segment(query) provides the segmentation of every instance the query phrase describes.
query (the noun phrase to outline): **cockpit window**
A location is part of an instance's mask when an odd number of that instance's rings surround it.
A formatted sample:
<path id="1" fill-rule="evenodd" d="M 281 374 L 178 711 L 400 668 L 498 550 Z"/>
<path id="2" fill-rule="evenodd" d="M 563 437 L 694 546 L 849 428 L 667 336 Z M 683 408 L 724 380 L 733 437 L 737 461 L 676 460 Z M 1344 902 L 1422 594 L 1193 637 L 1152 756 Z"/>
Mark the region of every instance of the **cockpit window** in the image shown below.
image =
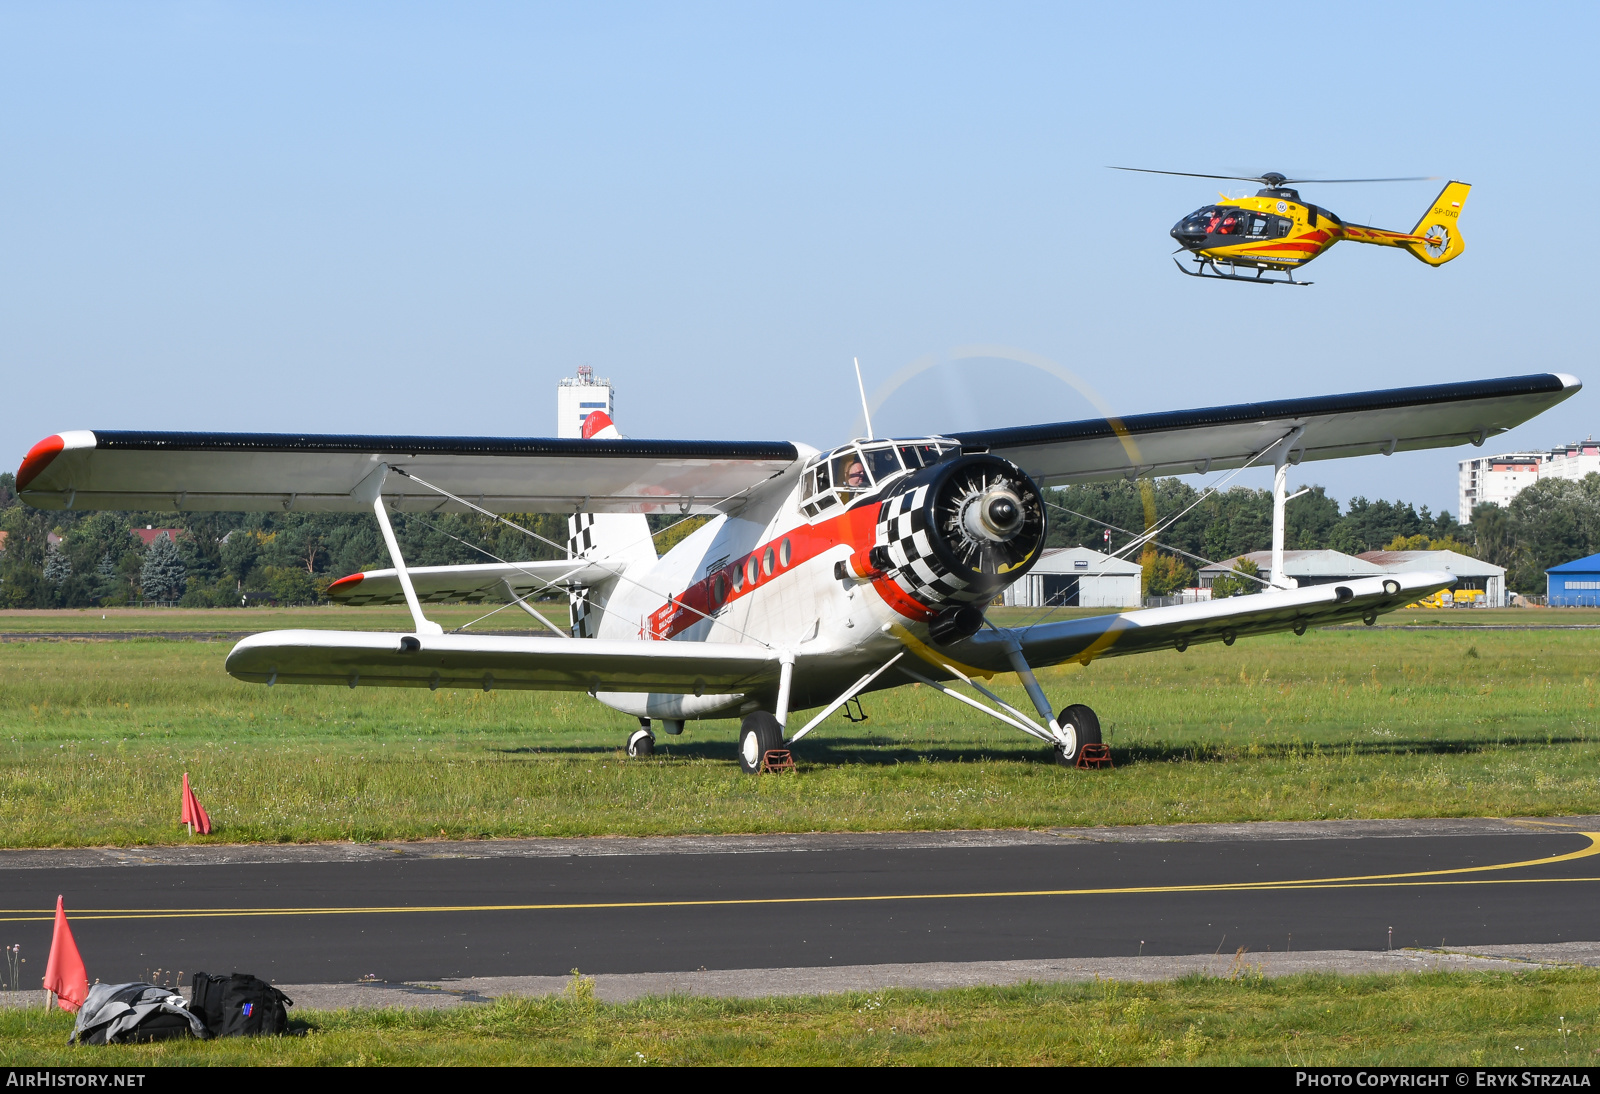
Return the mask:
<path id="1" fill-rule="evenodd" d="M 936 442 L 897 444 L 890 442 L 857 443 L 815 457 L 802 474 L 802 507 L 808 516 L 814 517 L 823 511 L 841 503 L 847 505 L 857 498 L 875 490 L 908 470 L 914 471 L 937 462 L 941 454 L 941 446 Z"/>
<path id="2" fill-rule="evenodd" d="M 869 471 L 876 482 L 882 482 L 900 472 L 901 466 L 894 447 L 888 446 L 864 451 Z"/>
<path id="3" fill-rule="evenodd" d="M 840 489 L 858 491 L 864 490 L 872 485 L 865 463 L 859 450 L 852 447 L 836 451 L 831 461 L 831 466 L 834 482 Z"/>
<path id="4" fill-rule="evenodd" d="M 1237 236 L 1244 238 L 1281 238 L 1288 234 L 1293 224 L 1289 218 L 1247 210 L 1232 206 L 1207 206 L 1186 217 L 1179 225 L 1177 232 L 1184 235 L 1205 235 Z"/>

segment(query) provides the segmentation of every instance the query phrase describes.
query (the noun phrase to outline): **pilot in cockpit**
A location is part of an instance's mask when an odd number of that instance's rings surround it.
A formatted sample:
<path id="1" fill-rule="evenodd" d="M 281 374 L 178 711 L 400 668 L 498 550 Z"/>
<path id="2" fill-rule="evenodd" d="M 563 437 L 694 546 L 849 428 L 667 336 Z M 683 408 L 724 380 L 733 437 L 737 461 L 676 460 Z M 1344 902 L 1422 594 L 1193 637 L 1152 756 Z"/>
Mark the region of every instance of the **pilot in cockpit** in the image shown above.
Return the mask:
<path id="1" fill-rule="evenodd" d="M 867 472 L 860 458 L 853 458 L 847 467 L 844 478 L 844 485 L 853 489 L 862 489 L 868 485 Z"/>

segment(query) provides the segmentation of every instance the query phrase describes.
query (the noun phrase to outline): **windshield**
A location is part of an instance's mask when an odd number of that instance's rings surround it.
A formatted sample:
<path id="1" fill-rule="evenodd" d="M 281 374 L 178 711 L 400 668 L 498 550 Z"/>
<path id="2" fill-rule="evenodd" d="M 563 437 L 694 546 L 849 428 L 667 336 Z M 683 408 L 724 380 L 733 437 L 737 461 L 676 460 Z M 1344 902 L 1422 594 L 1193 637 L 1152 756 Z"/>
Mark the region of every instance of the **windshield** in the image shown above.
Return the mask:
<path id="1" fill-rule="evenodd" d="M 815 516 L 836 506 L 845 505 L 876 490 L 901 475 L 938 462 L 944 452 L 955 450 L 955 445 L 934 441 L 911 442 L 860 442 L 840 447 L 828 454 L 816 456 L 803 473 L 802 486 L 802 507 L 808 516 Z"/>

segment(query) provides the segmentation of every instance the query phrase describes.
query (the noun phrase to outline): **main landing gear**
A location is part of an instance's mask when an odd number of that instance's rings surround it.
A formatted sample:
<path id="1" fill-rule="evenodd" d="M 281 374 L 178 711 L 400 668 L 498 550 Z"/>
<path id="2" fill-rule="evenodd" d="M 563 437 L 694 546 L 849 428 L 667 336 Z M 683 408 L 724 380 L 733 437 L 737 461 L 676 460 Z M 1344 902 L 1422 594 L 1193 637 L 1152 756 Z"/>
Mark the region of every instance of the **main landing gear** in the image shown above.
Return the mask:
<path id="1" fill-rule="evenodd" d="M 763 761 L 769 751 L 780 750 L 784 747 L 783 727 L 772 713 L 758 710 L 744 717 L 741 724 L 738 752 L 741 769 L 748 774 L 760 774 Z"/>
<path id="2" fill-rule="evenodd" d="M 1072 737 L 1070 751 L 1066 744 L 1058 743 L 1052 749 L 1055 762 L 1061 766 L 1075 767 L 1079 753 L 1085 745 L 1098 745 L 1102 743 L 1101 727 L 1097 716 L 1091 707 L 1081 704 L 1072 704 L 1061 710 L 1056 723 Z"/>

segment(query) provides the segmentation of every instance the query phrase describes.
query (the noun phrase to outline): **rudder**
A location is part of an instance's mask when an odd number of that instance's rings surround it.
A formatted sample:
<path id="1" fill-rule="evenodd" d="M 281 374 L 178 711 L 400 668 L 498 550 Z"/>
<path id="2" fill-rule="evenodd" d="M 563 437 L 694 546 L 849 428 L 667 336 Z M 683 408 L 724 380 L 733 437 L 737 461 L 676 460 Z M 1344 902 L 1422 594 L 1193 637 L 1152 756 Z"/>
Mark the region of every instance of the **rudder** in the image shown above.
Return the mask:
<path id="1" fill-rule="evenodd" d="M 568 557 L 624 562 L 640 573 L 658 560 L 647 518 L 643 514 L 587 513 L 579 512 L 568 518 Z M 574 588 L 569 592 L 569 607 L 573 637 L 595 637 L 605 605 L 616 586 L 616 579 L 590 587 Z M 621 437 L 611 419 L 602 411 L 594 411 L 585 420 L 582 434 L 585 439 L 609 440 Z"/>
<path id="2" fill-rule="evenodd" d="M 1439 266 L 1455 258 L 1465 250 L 1459 227 L 1459 217 L 1471 187 L 1468 183 L 1449 181 L 1418 222 L 1411 235 L 1424 237 L 1428 242 L 1407 244 L 1407 248 L 1420 260 L 1431 266 Z"/>

